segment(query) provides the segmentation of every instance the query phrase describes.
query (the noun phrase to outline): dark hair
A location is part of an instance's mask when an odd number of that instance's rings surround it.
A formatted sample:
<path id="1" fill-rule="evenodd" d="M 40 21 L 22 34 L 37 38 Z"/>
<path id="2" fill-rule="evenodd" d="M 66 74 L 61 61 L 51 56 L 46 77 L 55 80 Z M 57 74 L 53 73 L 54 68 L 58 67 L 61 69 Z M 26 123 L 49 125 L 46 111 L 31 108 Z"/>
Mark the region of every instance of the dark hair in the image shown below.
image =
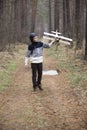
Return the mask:
<path id="1" fill-rule="evenodd" d="M 35 33 L 31 33 L 29 36 L 30 39 L 32 43 L 33 42 L 33 38 L 36 36 L 39 36 Z"/>

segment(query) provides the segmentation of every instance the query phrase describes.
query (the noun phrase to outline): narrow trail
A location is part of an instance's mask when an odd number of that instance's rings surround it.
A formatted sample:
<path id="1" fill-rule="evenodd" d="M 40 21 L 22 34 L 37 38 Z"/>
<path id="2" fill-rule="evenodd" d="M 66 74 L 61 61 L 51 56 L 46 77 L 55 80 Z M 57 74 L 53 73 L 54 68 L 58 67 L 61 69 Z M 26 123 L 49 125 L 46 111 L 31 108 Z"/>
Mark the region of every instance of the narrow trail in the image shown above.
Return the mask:
<path id="1" fill-rule="evenodd" d="M 43 76 L 43 78 L 42 82 L 44 91 L 40 92 L 42 91 L 33 92 L 32 89 L 31 74 L 31 70 L 30 65 L 28 71 L 25 69 L 23 65 L 20 65 L 14 73 L 14 79 L 11 86 L 6 89 L 5 91 L 0 94 L 0 130 L 87 130 L 87 106 L 81 106 L 79 103 L 78 98 L 75 94 L 72 88 L 70 87 L 65 75 L 66 72 L 62 72 L 57 76 Z M 55 69 L 56 67 L 56 61 L 55 61 L 51 58 L 45 56 L 44 60 L 44 68 L 49 69 Z"/>

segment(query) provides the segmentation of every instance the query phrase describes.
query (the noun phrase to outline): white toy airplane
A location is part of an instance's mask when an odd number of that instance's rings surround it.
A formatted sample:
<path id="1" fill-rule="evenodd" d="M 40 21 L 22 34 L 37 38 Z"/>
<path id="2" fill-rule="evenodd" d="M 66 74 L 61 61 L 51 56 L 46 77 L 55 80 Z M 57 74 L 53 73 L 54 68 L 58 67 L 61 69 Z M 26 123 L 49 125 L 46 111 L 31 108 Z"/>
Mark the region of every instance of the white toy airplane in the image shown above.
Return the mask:
<path id="1" fill-rule="evenodd" d="M 50 31 L 53 33 L 50 33 L 44 32 L 44 34 L 43 38 L 46 39 L 53 40 L 55 38 L 59 40 L 67 41 L 67 43 L 65 44 L 70 45 L 72 41 L 72 39 L 70 38 L 68 38 L 61 35 L 61 33 L 56 31 L 57 32 L 54 31 Z"/>

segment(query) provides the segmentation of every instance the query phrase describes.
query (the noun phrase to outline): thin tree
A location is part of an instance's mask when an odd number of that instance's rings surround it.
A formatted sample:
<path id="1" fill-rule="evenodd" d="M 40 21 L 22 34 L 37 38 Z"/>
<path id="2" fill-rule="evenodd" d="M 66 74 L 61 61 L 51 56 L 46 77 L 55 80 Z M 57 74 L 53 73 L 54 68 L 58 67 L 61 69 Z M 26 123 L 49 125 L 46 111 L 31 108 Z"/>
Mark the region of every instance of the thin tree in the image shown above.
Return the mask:
<path id="1" fill-rule="evenodd" d="M 86 23 L 85 21 L 86 25 L 85 30 L 86 28 L 85 33 L 85 58 L 87 61 L 87 1 L 85 0 L 86 6 Z"/>

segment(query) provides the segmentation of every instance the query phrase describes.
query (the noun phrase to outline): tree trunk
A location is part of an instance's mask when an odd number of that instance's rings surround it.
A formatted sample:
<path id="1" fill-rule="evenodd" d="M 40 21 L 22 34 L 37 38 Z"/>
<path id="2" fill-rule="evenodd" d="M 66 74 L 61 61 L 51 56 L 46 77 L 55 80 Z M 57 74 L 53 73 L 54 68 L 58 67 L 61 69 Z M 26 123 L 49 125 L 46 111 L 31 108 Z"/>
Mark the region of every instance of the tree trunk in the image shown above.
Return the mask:
<path id="1" fill-rule="evenodd" d="M 86 37 L 85 40 L 86 38 L 85 43 L 85 58 L 87 61 L 87 0 L 86 2 L 86 26 L 85 30 L 86 28 L 85 32 L 86 36 L 85 34 Z"/>
<path id="2" fill-rule="evenodd" d="M 31 3 L 32 10 L 32 14 L 31 21 L 32 21 L 31 26 L 31 32 L 34 32 L 35 28 L 36 19 L 37 7 L 37 0 L 32 0 Z"/>

